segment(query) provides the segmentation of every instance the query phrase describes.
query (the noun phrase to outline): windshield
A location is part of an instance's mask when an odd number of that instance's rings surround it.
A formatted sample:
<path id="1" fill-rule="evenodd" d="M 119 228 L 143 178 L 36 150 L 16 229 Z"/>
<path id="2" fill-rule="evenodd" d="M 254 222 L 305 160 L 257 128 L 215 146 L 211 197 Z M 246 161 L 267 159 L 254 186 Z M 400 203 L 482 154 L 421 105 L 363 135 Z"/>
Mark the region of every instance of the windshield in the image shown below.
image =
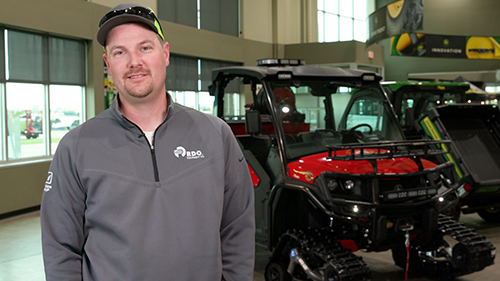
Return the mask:
<path id="1" fill-rule="evenodd" d="M 377 84 L 370 86 L 356 86 L 349 83 L 306 81 L 294 81 L 294 85 L 286 85 L 275 83 L 270 84 L 273 94 L 275 107 L 281 118 L 281 122 L 285 135 L 286 150 L 289 158 L 295 158 L 320 152 L 327 151 L 327 145 L 358 144 L 372 142 L 402 140 L 403 138 L 400 129 L 388 103 Z M 264 94 L 261 89 L 259 95 Z"/>
<path id="2" fill-rule="evenodd" d="M 414 120 L 415 120 L 423 116 L 433 108 L 442 105 L 453 104 L 461 102 L 462 93 L 455 93 L 451 92 L 447 93 L 439 92 L 404 92 L 402 98 L 401 111 L 401 115 L 400 122 L 403 127 L 405 124 L 405 120 L 408 108 L 414 108 Z"/>

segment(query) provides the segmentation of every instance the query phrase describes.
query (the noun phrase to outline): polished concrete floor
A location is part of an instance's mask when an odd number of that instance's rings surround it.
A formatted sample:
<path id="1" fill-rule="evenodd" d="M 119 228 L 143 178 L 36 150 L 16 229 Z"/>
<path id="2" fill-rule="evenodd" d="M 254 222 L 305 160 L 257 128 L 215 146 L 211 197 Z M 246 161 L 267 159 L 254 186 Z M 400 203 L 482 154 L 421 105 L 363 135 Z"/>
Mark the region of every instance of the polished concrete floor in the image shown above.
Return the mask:
<path id="1" fill-rule="evenodd" d="M 41 252 L 39 211 L 22 215 L 2 220 L 0 220 L 0 281 L 45 281 Z M 358 253 L 370 267 L 372 271 L 372 280 L 377 281 L 404 280 L 404 271 L 393 264 L 390 252 L 385 252 L 381 253 Z M 500 247 L 500 224 L 495 224 L 487 223 L 474 213 L 467 215 L 462 215 L 461 220 L 466 226 L 476 229 L 478 233 L 487 237 L 497 248 Z M 461 281 L 486 281 L 500 280 L 500 261 L 497 257 L 496 264 L 489 267 L 481 271 L 455 279 Z M 254 281 L 263 281 L 264 279 L 262 272 L 268 258 L 268 252 L 257 252 Z M 411 280 L 427 280 L 413 278 Z"/>

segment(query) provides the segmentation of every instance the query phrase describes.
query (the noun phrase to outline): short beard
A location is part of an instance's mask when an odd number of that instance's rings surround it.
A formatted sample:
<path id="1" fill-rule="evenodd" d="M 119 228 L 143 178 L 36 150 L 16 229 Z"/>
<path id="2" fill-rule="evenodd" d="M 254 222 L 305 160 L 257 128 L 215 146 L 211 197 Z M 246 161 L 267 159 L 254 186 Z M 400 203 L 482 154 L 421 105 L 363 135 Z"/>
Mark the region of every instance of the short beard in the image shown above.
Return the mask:
<path id="1" fill-rule="evenodd" d="M 126 92 L 131 96 L 137 98 L 144 98 L 150 95 L 153 91 L 153 86 L 154 85 L 150 84 L 145 87 L 139 88 L 141 89 L 131 89 L 126 86 L 125 87 Z"/>
<path id="2" fill-rule="evenodd" d="M 149 84 L 141 85 L 140 88 L 136 87 L 135 88 L 131 88 L 127 86 L 127 83 L 124 84 L 125 91 L 131 96 L 137 98 L 144 98 L 148 96 L 153 92 L 154 86 L 151 81 L 151 83 Z M 125 81 L 127 81 L 128 77 L 134 74 L 135 73 L 131 72 L 125 75 Z M 149 77 L 151 77 L 151 73 L 147 70 L 146 73 Z"/>

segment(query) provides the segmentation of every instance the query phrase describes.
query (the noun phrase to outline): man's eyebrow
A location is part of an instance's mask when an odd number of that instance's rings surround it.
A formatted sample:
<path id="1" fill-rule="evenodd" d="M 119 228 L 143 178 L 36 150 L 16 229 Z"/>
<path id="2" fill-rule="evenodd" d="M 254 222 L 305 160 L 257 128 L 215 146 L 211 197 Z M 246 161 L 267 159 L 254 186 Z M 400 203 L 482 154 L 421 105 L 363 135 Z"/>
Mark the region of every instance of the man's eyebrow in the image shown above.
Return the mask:
<path id="1" fill-rule="evenodd" d="M 149 44 L 153 44 L 154 42 L 154 40 L 152 39 L 144 39 L 136 44 L 137 46 L 141 46 L 141 45 L 149 43 Z M 107 47 L 105 48 L 111 52 L 116 49 L 126 49 L 124 45 L 116 45 L 112 46 L 109 48 Z"/>
<path id="2" fill-rule="evenodd" d="M 152 43 L 155 41 L 151 39 L 146 39 L 144 40 L 139 42 L 137 45 L 142 45 L 148 43 Z"/>
<path id="3" fill-rule="evenodd" d="M 125 48 L 121 45 L 116 45 L 112 46 L 109 48 L 105 48 L 110 52 L 111 52 L 116 49 L 121 49 Z"/>

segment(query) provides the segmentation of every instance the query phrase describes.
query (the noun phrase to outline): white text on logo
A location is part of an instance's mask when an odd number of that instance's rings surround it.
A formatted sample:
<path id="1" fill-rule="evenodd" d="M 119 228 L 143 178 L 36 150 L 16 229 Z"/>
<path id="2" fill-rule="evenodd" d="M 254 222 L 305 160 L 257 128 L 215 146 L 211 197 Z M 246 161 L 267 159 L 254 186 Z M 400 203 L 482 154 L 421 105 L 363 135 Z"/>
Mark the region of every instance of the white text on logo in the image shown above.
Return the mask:
<path id="1" fill-rule="evenodd" d="M 52 188 L 51 183 L 52 185 L 53 176 L 53 172 L 50 172 L 49 170 L 48 175 L 45 185 L 44 190 L 44 192 L 47 192 L 51 190 Z"/>
<path id="2" fill-rule="evenodd" d="M 186 150 L 184 147 L 180 146 L 179 146 L 174 150 L 174 154 L 177 158 L 184 157 L 189 160 L 192 159 L 197 159 L 204 158 L 204 156 L 201 150 Z"/>

